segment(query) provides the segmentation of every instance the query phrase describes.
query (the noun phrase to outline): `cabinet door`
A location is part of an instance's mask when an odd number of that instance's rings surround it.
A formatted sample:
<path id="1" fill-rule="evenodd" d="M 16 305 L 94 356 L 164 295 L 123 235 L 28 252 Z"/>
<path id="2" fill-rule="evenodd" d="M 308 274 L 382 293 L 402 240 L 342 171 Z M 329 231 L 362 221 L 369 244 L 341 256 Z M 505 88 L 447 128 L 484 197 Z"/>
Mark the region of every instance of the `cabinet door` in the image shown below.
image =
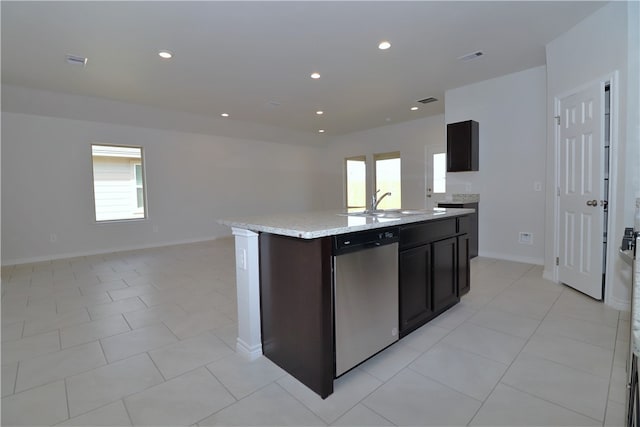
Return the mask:
<path id="1" fill-rule="evenodd" d="M 433 313 L 433 306 L 431 292 L 431 272 L 432 268 L 431 253 L 431 245 L 428 244 L 400 252 L 399 256 L 400 328 L 401 333 L 410 331 L 426 321 Z"/>
<path id="2" fill-rule="evenodd" d="M 457 284 L 457 262 L 458 252 L 457 237 L 446 239 L 432 243 L 433 277 L 432 285 L 433 289 L 433 307 L 435 312 L 439 312 L 458 301 Z"/>
<path id="3" fill-rule="evenodd" d="M 447 124 L 447 172 L 478 171 L 478 139 L 479 135 L 477 122 L 470 120 L 467 121 Z"/>
<path id="4" fill-rule="evenodd" d="M 470 268 L 469 261 L 471 254 L 471 240 L 469 235 L 465 234 L 457 237 L 458 241 L 458 257 L 457 261 L 458 265 L 458 297 L 459 297 L 469 292 L 470 288 Z"/>

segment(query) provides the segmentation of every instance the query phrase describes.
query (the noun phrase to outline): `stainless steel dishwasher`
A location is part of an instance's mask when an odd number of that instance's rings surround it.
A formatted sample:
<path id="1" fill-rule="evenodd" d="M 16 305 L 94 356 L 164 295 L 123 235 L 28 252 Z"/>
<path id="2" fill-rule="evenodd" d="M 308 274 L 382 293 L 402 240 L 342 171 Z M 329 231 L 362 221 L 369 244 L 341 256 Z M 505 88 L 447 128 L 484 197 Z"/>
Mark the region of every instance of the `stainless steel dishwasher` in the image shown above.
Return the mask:
<path id="1" fill-rule="evenodd" d="M 373 230 L 345 235 L 339 235 L 334 238 L 334 283 L 336 378 L 398 340 L 399 306 L 398 297 L 398 228 L 386 228 L 381 230 Z"/>

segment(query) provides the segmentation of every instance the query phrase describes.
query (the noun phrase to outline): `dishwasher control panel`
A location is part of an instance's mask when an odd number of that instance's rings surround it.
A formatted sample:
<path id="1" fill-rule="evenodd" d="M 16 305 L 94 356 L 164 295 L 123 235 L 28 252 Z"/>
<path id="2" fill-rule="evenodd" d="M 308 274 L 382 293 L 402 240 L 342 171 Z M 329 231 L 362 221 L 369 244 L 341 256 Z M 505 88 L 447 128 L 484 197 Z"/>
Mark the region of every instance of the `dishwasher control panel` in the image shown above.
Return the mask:
<path id="1" fill-rule="evenodd" d="M 391 228 L 377 229 L 364 231 L 335 236 L 333 240 L 333 251 L 334 255 L 338 255 L 348 253 L 354 251 L 388 244 L 398 242 L 399 238 L 399 227 L 389 227 Z"/>

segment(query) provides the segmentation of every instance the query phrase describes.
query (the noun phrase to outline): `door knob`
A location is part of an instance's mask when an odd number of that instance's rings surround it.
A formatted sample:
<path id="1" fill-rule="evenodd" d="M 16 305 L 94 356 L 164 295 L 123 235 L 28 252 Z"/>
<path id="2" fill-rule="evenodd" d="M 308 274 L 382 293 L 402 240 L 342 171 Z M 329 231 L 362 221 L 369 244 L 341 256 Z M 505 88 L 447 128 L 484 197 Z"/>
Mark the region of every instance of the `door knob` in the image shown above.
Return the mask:
<path id="1" fill-rule="evenodd" d="M 597 206 L 597 200 L 591 200 L 586 202 L 587 206 L 595 206 L 593 207 Z"/>

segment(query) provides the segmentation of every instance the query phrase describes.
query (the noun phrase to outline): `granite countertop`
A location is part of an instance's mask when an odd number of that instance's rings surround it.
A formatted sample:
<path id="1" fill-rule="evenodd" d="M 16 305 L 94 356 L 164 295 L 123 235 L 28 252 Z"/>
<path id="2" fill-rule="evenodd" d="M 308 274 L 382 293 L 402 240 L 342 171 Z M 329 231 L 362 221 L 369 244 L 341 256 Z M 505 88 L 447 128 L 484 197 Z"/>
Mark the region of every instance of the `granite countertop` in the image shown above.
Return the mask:
<path id="1" fill-rule="evenodd" d="M 480 194 L 458 193 L 453 193 L 440 203 L 458 204 L 471 203 L 478 203 L 480 198 Z"/>
<path id="2" fill-rule="evenodd" d="M 473 213 L 475 209 L 441 208 L 430 210 L 424 210 L 424 213 L 407 215 L 397 218 L 377 218 L 358 216 L 348 216 L 342 211 L 336 210 L 304 213 L 280 214 L 255 217 L 236 218 L 219 220 L 219 223 L 231 227 L 288 236 L 305 239 L 310 239 L 336 235 L 365 230 L 453 217 Z"/>

